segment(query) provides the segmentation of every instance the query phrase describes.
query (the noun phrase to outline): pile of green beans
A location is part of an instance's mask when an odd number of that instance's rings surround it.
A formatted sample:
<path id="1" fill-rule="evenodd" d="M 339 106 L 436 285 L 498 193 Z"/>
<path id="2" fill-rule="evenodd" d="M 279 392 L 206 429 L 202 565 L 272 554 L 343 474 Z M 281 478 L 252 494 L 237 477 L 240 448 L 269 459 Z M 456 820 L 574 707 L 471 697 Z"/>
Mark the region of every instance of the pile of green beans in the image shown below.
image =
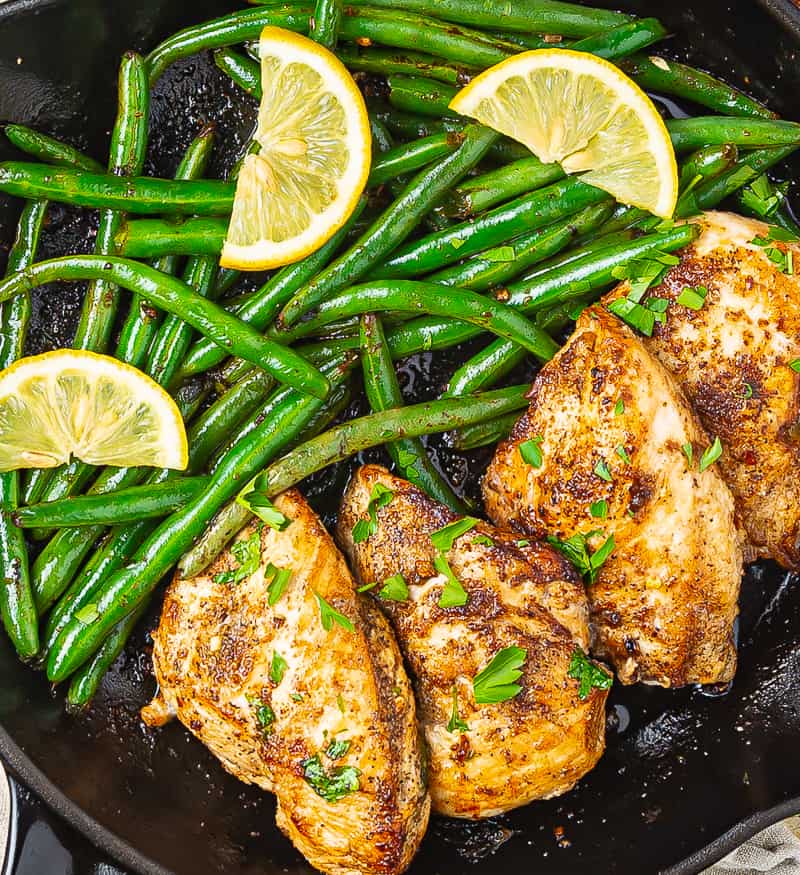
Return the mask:
<path id="1" fill-rule="evenodd" d="M 382 444 L 397 470 L 457 513 L 476 512 L 429 456 L 422 437 L 449 431 L 451 446 L 464 453 L 506 438 L 526 402 L 526 386 L 493 389 L 525 362 L 550 360 L 560 346 L 555 340 L 579 311 L 613 284 L 615 268 L 657 252 L 677 252 L 695 239 L 698 226 L 661 221 L 535 158 L 521 145 L 448 110 L 457 90 L 488 67 L 530 48 L 568 48 L 607 58 L 646 89 L 700 108 L 704 115 L 666 120 L 673 147 L 681 159 L 678 219 L 736 198 L 745 210 L 753 203 L 741 190 L 800 147 L 800 124 L 779 119 L 757 99 L 699 70 L 648 53 L 667 33 L 658 21 L 555 0 L 313 0 L 261 3 L 176 33 L 143 58 L 128 52 L 119 67 L 117 116 L 106 166 L 50 136 L 19 125 L 6 126 L 5 136 L 27 159 L 0 163 L 0 192 L 24 200 L 19 229 L 0 288 L 0 367 L 22 357 L 33 289 L 53 281 L 90 281 L 73 344 L 77 347 L 106 352 L 145 371 L 174 395 L 186 423 L 190 456 L 187 472 L 126 468 L 95 469 L 76 460 L 57 470 L 0 474 L 0 618 L 21 659 L 42 661 L 52 682 L 69 681 L 68 708 L 85 708 L 146 609 L 159 582 L 175 567 L 188 576 L 206 568 L 251 516 L 235 496 L 260 473 L 273 496 L 325 467 Z M 203 179 L 215 142 L 213 124 L 198 132 L 171 180 L 143 175 L 151 90 L 171 63 L 210 49 L 219 72 L 240 87 L 244 102 L 262 99 L 257 38 L 267 24 L 303 33 L 335 53 L 356 78 L 377 85 L 368 100 L 374 155 L 366 190 L 346 225 L 316 252 L 265 277 L 260 287 L 241 294 L 237 272 L 218 267 L 235 195 L 235 179 Z M 38 239 L 51 201 L 101 211 L 94 253 L 36 261 Z M 437 400 L 405 405 L 394 363 L 409 356 L 449 349 L 480 337 L 488 343 L 464 356 Z M 371 413 L 340 423 L 359 374 Z M 768 220 L 800 235 L 779 189 Z"/>

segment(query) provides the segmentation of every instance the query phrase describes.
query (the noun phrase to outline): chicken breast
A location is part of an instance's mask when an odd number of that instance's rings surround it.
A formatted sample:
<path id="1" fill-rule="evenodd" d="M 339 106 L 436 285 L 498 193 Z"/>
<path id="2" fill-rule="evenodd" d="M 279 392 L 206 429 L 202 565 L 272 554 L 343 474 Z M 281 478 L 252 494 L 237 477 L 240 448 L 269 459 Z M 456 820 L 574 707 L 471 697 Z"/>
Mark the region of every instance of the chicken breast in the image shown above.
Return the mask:
<path id="1" fill-rule="evenodd" d="M 498 449 L 482 484 L 487 512 L 496 523 L 536 537 L 552 536 L 581 548 L 586 540 L 591 550 L 612 551 L 603 564 L 587 572 L 596 579 L 588 584 L 593 654 L 612 662 L 622 683 L 641 681 L 666 686 L 727 681 L 734 675 L 736 660 L 733 632 L 742 568 L 742 553 L 732 497 L 714 464 L 701 472 L 698 463 L 710 442 L 672 377 L 628 327 L 600 306 L 584 311 L 568 344 L 539 372 L 530 392 L 530 408 Z"/>
<path id="2" fill-rule="evenodd" d="M 697 220 L 704 226 L 700 238 L 684 252 L 680 264 L 670 270 L 662 284 L 648 293 L 671 301 L 664 324 L 656 324 L 652 337 L 644 340 L 650 351 L 674 374 L 710 435 L 720 437 L 724 449 L 718 468 L 734 494 L 739 518 L 749 537 L 747 560 L 767 556 L 794 570 L 800 569 L 800 364 L 800 245 L 770 239 L 772 231 L 766 224 L 729 213 L 709 212 Z M 675 302 L 686 287 L 707 289 L 705 302 L 697 309 Z M 609 294 L 609 300 L 627 293 L 624 284 Z"/>
<path id="3" fill-rule="evenodd" d="M 142 712 L 147 723 L 159 723 L 174 715 L 219 758 L 225 768 L 246 783 L 255 784 L 277 795 L 277 824 L 315 868 L 327 873 L 400 873 L 408 866 L 426 830 L 430 804 L 424 783 L 422 757 L 413 694 L 388 622 L 370 601 L 356 595 L 349 569 L 324 527 L 297 491 L 281 495 L 274 504 L 291 522 L 282 533 L 259 523 L 248 526 L 207 572 L 190 579 L 176 578 L 169 588 L 154 641 L 154 666 L 160 689 L 158 698 Z"/>
<path id="4" fill-rule="evenodd" d="M 567 562 L 549 547 L 478 522 L 439 554 L 430 536 L 460 518 L 406 481 L 395 477 L 381 466 L 369 465 L 356 472 L 344 497 L 337 532 L 358 578 L 365 584 L 382 582 L 370 592 L 390 617 L 414 681 L 419 710 L 429 750 L 429 788 L 435 810 L 445 815 L 472 819 L 492 816 L 535 800 L 564 793 L 595 765 L 604 750 L 604 708 L 611 677 L 582 656 L 588 642 L 588 612 L 583 586 Z M 516 655 L 519 669 L 510 676 L 490 670 L 481 682 L 474 679 L 497 657 L 501 662 Z M 375 515 L 369 539 L 355 542 L 352 529 Z M 488 682 L 492 677 L 496 683 L 513 685 L 500 692 Z M 383 490 L 383 499 L 375 503 L 376 488 Z M 447 595 L 452 606 L 440 606 Z"/>

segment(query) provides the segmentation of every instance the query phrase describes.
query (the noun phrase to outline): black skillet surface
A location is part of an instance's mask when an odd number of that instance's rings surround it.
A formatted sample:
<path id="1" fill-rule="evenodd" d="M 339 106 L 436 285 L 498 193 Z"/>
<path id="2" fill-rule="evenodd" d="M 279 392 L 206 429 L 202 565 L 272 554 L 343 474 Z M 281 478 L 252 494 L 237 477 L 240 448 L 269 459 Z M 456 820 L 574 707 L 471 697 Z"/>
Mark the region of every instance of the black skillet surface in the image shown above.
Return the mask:
<path id="1" fill-rule="evenodd" d="M 729 693 L 615 687 L 611 697 L 607 754 L 573 793 L 476 826 L 436 820 L 411 871 L 417 875 L 488 875 L 499 870 L 540 873 L 698 871 L 767 823 L 800 810 L 800 647 L 800 582 L 766 564 L 750 571 L 744 584 L 740 633 L 740 669 Z M 176 725 L 155 733 L 144 729 L 136 714 L 153 690 L 144 632 L 109 677 L 91 713 L 76 719 L 64 715 L 60 695 L 52 695 L 41 675 L 20 666 L 0 637 L 0 752 L 24 781 L 83 833 L 131 869 L 143 872 L 214 873 L 305 873 L 311 870 L 273 826 L 273 800 L 229 778 L 199 744 Z M 127 48 L 146 50 L 178 27 L 227 11 L 236 4 L 215 0 L 180 2 L 105 0 L 11 0 L 0 4 L 0 120 L 26 123 L 66 138 L 103 161 L 114 108 L 114 79 L 119 56 Z M 630 2 L 622 4 L 632 12 L 659 15 L 677 35 L 669 50 L 744 86 L 788 117 L 800 118 L 800 73 L 795 46 L 754 2 Z M 160 86 L 154 98 L 155 129 L 148 171 L 170 176 L 179 154 L 207 118 L 216 119 L 225 148 L 217 163 L 224 167 L 249 131 L 253 111 L 204 57 L 181 64 Z M 53 286 L 36 295 L 30 352 L 69 343 L 80 289 Z M 54 207 L 41 254 L 87 249 L 92 219 Z M 421 357 L 404 367 L 407 393 L 419 400 L 438 391 L 453 363 Z M 457 484 L 474 494 L 487 455 L 455 456 L 438 441 L 431 448 Z M 309 495 L 329 521 L 348 471 L 343 469 L 308 484 Z M 11 239 L 18 205 L 0 199 L 0 247 Z M 7 145 L 0 143 L 0 159 L 11 155 Z"/>

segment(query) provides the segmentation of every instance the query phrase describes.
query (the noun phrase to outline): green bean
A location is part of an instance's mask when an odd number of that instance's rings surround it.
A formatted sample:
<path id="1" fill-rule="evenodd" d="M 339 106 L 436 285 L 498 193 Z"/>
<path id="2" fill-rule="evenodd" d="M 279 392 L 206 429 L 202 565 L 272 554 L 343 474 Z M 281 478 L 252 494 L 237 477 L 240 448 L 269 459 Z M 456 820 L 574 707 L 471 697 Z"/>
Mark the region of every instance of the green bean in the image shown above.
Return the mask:
<path id="1" fill-rule="evenodd" d="M 260 102 L 262 96 L 261 73 L 258 63 L 228 48 L 222 48 L 214 52 L 214 60 L 217 67 L 225 73 L 242 89 Z"/>
<path id="2" fill-rule="evenodd" d="M 800 145 L 800 123 L 771 119 L 710 116 L 700 116 L 691 118 L 667 120 L 666 124 L 675 150 L 680 152 L 698 149 L 708 146 L 729 144 L 749 148 L 791 145 Z"/>
<path id="3" fill-rule="evenodd" d="M 17 471 L 0 473 L 0 573 L 2 577 L 0 589 L 0 619 L 18 655 L 24 660 L 32 659 L 39 651 L 38 616 L 31 586 L 28 552 L 23 533 L 12 524 L 11 517 L 19 505 L 20 482 Z M 30 315 L 30 298 L 26 295 L 2 306 L 0 316 L 0 369 L 6 368 L 21 357 Z M 10 274 L 24 268 L 34 260 L 41 230 L 47 211 L 47 202 L 33 201 L 23 207 L 16 238 L 8 257 L 7 269 Z"/>
<path id="4" fill-rule="evenodd" d="M 411 181 L 402 194 L 370 227 L 355 244 L 313 280 L 298 291 L 280 313 L 279 320 L 285 326 L 291 325 L 305 313 L 317 306 L 324 298 L 359 279 L 412 232 L 419 220 L 447 190 L 477 164 L 497 137 L 494 132 L 480 126 L 469 126 L 464 133 L 464 141 L 458 150 L 445 158 L 435 167 L 422 171 Z"/>
<path id="5" fill-rule="evenodd" d="M 496 30 L 488 30 L 489 35 L 498 38 L 505 39 L 525 49 L 533 50 L 559 48 L 570 48 L 573 43 L 571 40 L 565 40 L 560 34 L 544 34 L 511 32 L 507 32 Z"/>
<path id="6" fill-rule="evenodd" d="M 560 180 L 565 176 L 558 164 L 544 164 L 535 157 L 531 156 L 468 179 L 452 190 L 442 201 L 441 210 L 449 218 L 466 219 L 485 210 L 523 194 Z"/>
<path id="7" fill-rule="evenodd" d="M 393 74 L 420 75 L 444 83 L 463 86 L 480 70 L 476 67 L 469 67 L 449 64 L 436 57 L 419 53 L 392 51 L 375 47 L 363 48 L 357 46 L 341 45 L 337 49 L 337 55 L 350 70 L 361 71 L 385 75 Z"/>
<path id="8" fill-rule="evenodd" d="M 76 574 L 97 540 L 103 534 L 104 526 L 96 526 L 67 529 L 59 533 L 46 544 L 33 563 L 31 574 L 34 596 L 38 610 L 42 613 L 59 598 Z"/>
<path id="9" fill-rule="evenodd" d="M 660 58 L 638 55 L 619 61 L 619 67 L 644 89 L 674 96 L 691 101 L 719 113 L 760 118 L 774 118 L 775 114 L 762 104 L 742 92 L 706 73 L 677 62 Z"/>
<path id="10" fill-rule="evenodd" d="M 586 234 L 602 225 L 608 218 L 612 208 L 610 203 L 602 203 L 587 208 L 566 219 L 522 235 L 513 239 L 506 244 L 485 251 L 463 262 L 441 270 L 426 277 L 426 281 L 457 286 L 478 291 L 486 291 L 500 286 L 532 266 L 564 249 L 578 236 Z"/>
<path id="11" fill-rule="evenodd" d="M 99 545 L 88 561 L 71 582 L 66 590 L 53 606 L 45 621 L 42 637 L 42 652 L 46 655 L 68 621 L 91 600 L 93 594 L 106 578 L 128 561 L 144 540 L 154 529 L 158 523 L 152 520 L 145 520 L 134 524 L 121 526 L 111 530 Z M 52 597 L 46 606 L 55 601 L 56 597 Z"/>
<path id="12" fill-rule="evenodd" d="M 313 18 L 310 24 L 309 35 L 318 43 L 331 50 L 335 50 L 337 44 L 342 15 L 342 0 L 317 0 Z"/>
<path id="13" fill-rule="evenodd" d="M 536 229 L 591 205 L 606 201 L 608 197 L 606 193 L 575 178 L 568 178 L 507 203 L 473 220 L 427 236 L 397 249 L 391 258 L 372 272 L 374 278 L 399 278 L 427 273 L 476 253 L 508 241 L 511 237 Z"/>
<path id="14" fill-rule="evenodd" d="M 507 438 L 519 418 L 519 413 L 515 412 L 483 422 L 468 426 L 454 431 L 450 437 L 451 446 L 459 452 L 465 452 L 481 448 L 488 445 L 494 445 Z"/>
<path id="15" fill-rule="evenodd" d="M 462 117 L 449 109 L 449 105 L 458 92 L 458 88 L 429 79 L 393 74 L 386 77 L 390 91 L 388 97 L 390 105 L 401 111 L 413 114 L 428 115 L 439 118 L 448 116 L 456 120 Z"/>
<path id="16" fill-rule="evenodd" d="M 190 218 L 178 223 L 163 219 L 148 219 L 128 220 L 121 225 L 115 236 L 115 252 L 129 258 L 156 258 L 170 255 L 219 256 L 227 233 L 229 218 Z"/>
<path id="17" fill-rule="evenodd" d="M 375 314 L 365 314 L 360 321 L 360 338 L 365 391 L 372 411 L 378 413 L 389 409 L 402 407 L 404 402 L 390 353 L 388 349 L 380 319 Z M 401 438 L 386 445 L 386 449 L 401 475 L 424 490 L 431 497 L 459 513 L 466 513 L 465 506 L 455 494 L 451 487 L 430 460 L 420 438 Z"/>
<path id="18" fill-rule="evenodd" d="M 53 168 L 43 165 L 21 162 L 0 163 L 0 191 L 20 197 L 45 197 L 51 200 L 77 206 L 109 210 L 121 210 L 133 214 L 188 214 L 202 216 L 225 216 L 231 213 L 236 186 L 230 183 L 216 180 L 175 180 L 137 176 L 125 178 L 109 174 L 99 174 L 68 168 Z"/>
<path id="19" fill-rule="evenodd" d="M 218 271 L 214 295 L 214 299 L 224 298 L 237 282 L 242 275 L 240 271 L 233 269 L 219 267 Z"/>
<path id="20" fill-rule="evenodd" d="M 80 492 L 89 485 L 97 472 L 96 468 L 73 459 L 68 463 L 51 470 L 51 476 L 42 490 L 40 500 L 37 504 L 64 498 Z M 51 536 L 53 532 L 47 529 L 34 529 L 28 534 L 36 540 L 41 540 Z"/>
<path id="21" fill-rule="evenodd" d="M 138 367 L 143 365 L 153 339 L 158 331 L 160 322 L 159 314 L 147 303 L 134 294 L 131 301 L 129 312 L 123 325 L 117 345 L 115 356 L 123 361 Z M 211 155 L 214 143 L 214 129 L 208 125 L 192 142 L 183 157 L 176 171 L 175 178 L 179 180 L 193 179 L 203 175 Z M 156 270 L 173 275 L 177 272 L 177 262 L 176 253 L 165 253 L 158 262 L 152 265 Z"/>
<path id="22" fill-rule="evenodd" d="M 130 487 L 111 494 L 79 496 L 18 509 L 12 516 L 14 523 L 21 528 L 33 528 L 43 526 L 61 528 L 75 526 L 100 525 L 111 526 L 153 517 L 165 516 L 194 498 L 207 486 L 208 478 L 202 477 L 176 478 L 164 483 Z"/>
<path id="23" fill-rule="evenodd" d="M 89 661 L 76 672 L 71 681 L 66 698 L 66 708 L 69 713 L 77 713 L 88 707 L 95 695 L 102 679 L 124 649 L 127 640 L 149 605 L 146 600 L 141 606 L 115 626 Z"/>
<path id="24" fill-rule="evenodd" d="M 389 152 L 394 146 L 393 138 L 387 127 L 382 122 L 370 114 L 369 119 L 373 145 L 373 160 L 376 155 Z"/>
<path id="25" fill-rule="evenodd" d="M 146 152 L 150 97 L 147 76 L 142 57 L 129 51 L 124 57 L 120 66 L 118 82 L 118 113 L 112 134 L 108 169 L 115 179 L 115 184 L 125 186 L 127 181 L 119 177 L 133 177 L 142 172 Z M 119 292 L 116 286 L 103 277 L 97 277 L 89 286 L 85 294 L 73 343 L 76 348 L 104 352 L 109 342 L 115 321 Z M 102 257 L 113 253 L 113 238 L 123 217 L 110 206 L 101 213 L 95 243 L 95 254 Z M 68 168 L 48 172 L 55 177 L 65 174 L 81 174 L 87 172 Z M 35 173 L 46 179 L 48 168 L 36 168 Z M 0 167 L 0 181 L 5 177 L 4 170 Z"/>
<path id="26" fill-rule="evenodd" d="M 492 38 L 482 32 L 453 26 L 431 18 L 404 12 L 391 12 L 383 9 L 369 8 L 355 9 L 348 7 L 341 20 L 339 36 L 343 40 L 363 44 L 367 41 L 387 46 L 428 53 L 459 64 L 487 67 L 502 60 L 518 49 L 513 44 Z M 312 10 L 307 6 L 287 5 L 282 7 L 239 11 L 178 32 L 157 47 L 147 58 L 151 82 L 157 81 L 169 64 L 203 50 L 224 47 L 259 38 L 263 26 L 272 25 L 303 33 L 308 33 Z"/>
<path id="27" fill-rule="evenodd" d="M 794 152 L 798 146 L 791 145 L 769 149 L 755 150 L 745 155 L 729 170 L 697 187 L 686 197 L 682 198 L 676 215 L 682 217 L 693 215 L 701 211 L 713 208 L 727 197 L 733 194 L 762 173 Z"/>
<path id="28" fill-rule="evenodd" d="M 281 381 L 322 398 L 328 391 L 327 382 L 320 373 L 297 354 L 262 337 L 250 326 L 193 292 L 190 287 L 173 277 L 159 273 L 148 266 L 115 257 L 70 256 L 38 263 L 0 283 L 0 301 L 31 290 L 39 285 L 59 280 L 77 280 L 95 278 L 105 278 L 137 293 L 165 311 L 175 314 L 194 328 L 231 352 L 263 368 Z"/>
<path id="29" fill-rule="evenodd" d="M 532 323 L 503 304 L 467 290 L 415 281 L 400 280 L 383 283 L 370 283 L 354 286 L 324 301 L 313 316 L 294 328 L 281 333 L 285 342 L 291 342 L 339 319 L 370 312 L 406 312 L 441 316 L 464 322 L 518 343 L 543 361 L 549 360 L 558 349 L 558 345 Z"/>
<path id="30" fill-rule="evenodd" d="M 587 52 L 606 59 L 617 59 L 627 56 L 661 40 L 667 35 L 667 31 L 656 18 L 645 18 L 623 23 L 602 32 L 593 34 L 573 44 L 570 48 L 575 51 Z"/>
<path id="31" fill-rule="evenodd" d="M 554 0 L 536 0 L 535 4 L 527 0 L 354 0 L 353 5 L 358 7 L 365 3 L 370 6 L 405 9 L 458 24 L 466 24 L 476 27 L 526 33 L 536 32 L 560 34 L 567 36 L 590 36 L 600 31 L 619 26 L 631 20 L 631 16 L 620 13 Z"/>
<path id="32" fill-rule="evenodd" d="M 258 428 L 229 452 L 218 468 L 207 489 L 196 499 L 162 523 L 146 540 L 125 567 L 111 576 L 96 594 L 96 619 L 86 622 L 75 616 L 67 623 L 50 650 L 47 662 L 47 673 L 50 681 L 63 681 L 88 659 L 116 625 L 138 607 L 150 594 L 163 576 L 201 533 L 214 514 L 229 500 L 305 426 L 323 404 L 321 400 L 290 388 L 282 388 L 272 408 L 272 412 Z M 325 369 L 333 384 L 343 379 L 351 363 L 338 358 Z"/>
<path id="33" fill-rule="evenodd" d="M 455 371 L 447 386 L 444 397 L 455 397 L 467 395 L 492 387 L 527 359 L 527 352 L 524 348 L 510 344 L 492 342 L 489 346 L 472 357 Z"/>
<path id="34" fill-rule="evenodd" d="M 58 166 L 78 168 L 93 172 L 103 173 L 104 168 L 97 162 L 71 146 L 51 137 L 21 125 L 10 124 L 5 127 L 4 132 L 9 141 L 18 149 L 46 163 Z"/>
<path id="35" fill-rule="evenodd" d="M 369 176 L 368 185 L 372 186 L 384 183 L 400 174 L 404 174 L 422 168 L 451 154 L 460 147 L 463 141 L 463 135 L 459 133 L 447 132 L 416 140 L 385 152 L 374 165 Z"/>
<path id="36" fill-rule="evenodd" d="M 366 205 L 366 199 L 362 198 L 344 226 L 321 247 L 301 261 L 283 268 L 272 276 L 253 297 L 236 312 L 237 317 L 259 331 L 265 329 L 275 318 L 280 310 L 303 285 L 307 283 L 328 265 Z M 204 372 L 225 360 L 228 353 L 212 342 L 201 337 L 192 347 L 174 381 L 179 383 L 194 375 Z"/>
<path id="37" fill-rule="evenodd" d="M 689 185 L 695 186 L 697 180 L 701 181 L 719 176 L 737 162 L 739 156 L 737 147 L 732 144 L 724 144 L 724 145 L 704 147 L 689 155 L 680 167 L 680 186 L 683 191 Z"/>

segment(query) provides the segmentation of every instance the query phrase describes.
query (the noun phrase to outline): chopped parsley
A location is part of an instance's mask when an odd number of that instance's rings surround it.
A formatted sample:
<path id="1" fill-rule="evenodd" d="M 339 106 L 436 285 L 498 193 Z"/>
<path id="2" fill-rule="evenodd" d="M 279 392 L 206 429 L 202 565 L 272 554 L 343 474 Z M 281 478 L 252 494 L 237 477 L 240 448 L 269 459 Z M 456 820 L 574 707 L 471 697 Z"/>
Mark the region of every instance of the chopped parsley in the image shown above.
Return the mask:
<path id="1" fill-rule="evenodd" d="M 453 522 L 431 533 L 430 537 L 434 547 L 439 552 L 445 552 L 451 549 L 455 540 L 462 535 L 474 528 L 479 522 L 476 518 L 467 516 Z"/>
<path id="2" fill-rule="evenodd" d="M 488 665 L 473 678 L 473 691 L 475 702 L 479 704 L 485 704 L 496 703 L 508 700 L 516 696 L 523 689 L 516 682 L 522 675 L 522 668 L 527 657 L 527 650 L 516 646 L 511 646 L 502 649 L 495 655 Z"/>
<path id="3" fill-rule="evenodd" d="M 288 665 L 285 659 L 276 651 L 274 650 L 270 668 L 270 678 L 276 686 L 280 684 Z"/>
<path id="4" fill-rule="evenodd" d="M 343 759 L 349 751 L 351 746 L 351 741 L 347 740 L 340 740 L 334 739 L 330 743 L 325 751 L 326 757 L 332 760 L 336 760 Z"/>
<path id="5" fill-rule="evenodd" d="M 489 250 L 484 253 L 483 257 L 486 261 L 493 262 L 509 262 L 514 261 L 516 257 L 516 253 L 514 248 L 510 246 L 501 246 Z"/>
<path id="6" fill-rule="evenodd" d="M 740 190 L 741 201 L 745 208 L 763 219 L 772 215 L 782 203 L 788 190 L 788 182 L 780 185 L 773 185 L 765 173 L 754 179 L 751 183 Z"/>
<path id="7" fill-rule="evenodd" d="M 276 508 L 268 496 L 267 491 L 269 487 L 267 475 L 262 473 L 253 481 L 251 491 L 247 492 L 247 486 L 236 500 L 272 528 L 278 531 L 284 531 L 292 521 Z"/>
<path id="8" fill-rule="evenodd" d="M 404 477 L 416 485 L 419 481 L 420 475 L 416 466 L 420 459 L 416 454 L 402 447 L 393 447 L 395 463 Z"/>
<path id="9" fill-rule="evenodd" d="M 472 544 L 477 544 L 485 546 L 494 546 L 494 542 L 489 536 L 482 534 L 477 534 L 472 540 Z"/>
<path id="10" fill-rule="evenodd" d="M 314 591 L 319 607 L 321 623 L 325 631 L 331 631 L 334 622 L 349 632 L 354 632 L 355 628 L 351 620 L 342 614 L 336 611 L 325 599 Z"/>
<path id="11" fill-rule="evenodd" d="M 408 600 L 409 596 L 409 590 L 403 575 L 399 573 L 388 578 L 384 581 L 383 586 L 378 594 L 380 598 L 389 601 L 403 602 Z"/>
<path id="12" fill-rule="evenodd" d="M 625 406 L 623 398 L 619 398 L 616 403 L 614 409 L 614 415 L 617 416 L 622 415 L 625 411 Z"/>
<path id="13" fill-rule="evenodd" d="M 357 588 L 356 593 L 363 593 L 369 591 L 378 585 L 377 581 L 369 583 Z"/>
<path id="14" fill-rule="evenodd" d="M 543 463 L 543 457 L 541 449 L 541 445 L 543 437 L 537 435 L 519 445 L 519 452 L 524 462 L 533 467 L 540 468 Z"/>
<path id="15" fill-rule="evenodd" d="M 261 539 L 260 530 L 253 533 L 249 538 L 236 541 L 231 547 L 231 553 L 238 564 L 236 568 L 218 573 L 214 576 L 214 583 L 233 585 L 237 584 L 257 571 L 261 560 Z"/>
<path id="16" fill-rule="evenodd" d="M 596 464 L 593 470 L 595 475 L 608 482 L 612 482 L 612 476 L 606 462 L 601 459 Z"/>
<path id="17" fill-rule="evenodd" d="M 530 545 L 530 540 L 526 539 L 520 539 L 515 542 L 515 544 L 518 548 L 522 548 L 526 547 Z"/>
<path id="18" fill-rule="evenodd" d="M 795 242 L 799 239 L 795 235 L 776 227 L 770 226 L 767 237 L 756 236 L 749 242 L 764 249 L 765 254 L 769 260 L 773 262 L 780 271 L 788 275 L 794 275 L 794 251 L 788 248 L 784 251 L 772 244 L 776 242 Z"/>
<path id="19" fill-rule="evenodd" d="M 695 311 L 700 311 L 703 307 L 707 297 L 708 291 L 707 287 L 700 285 L 695 287 L 685 286 L 676 300 L 676 303 Z"/>
<path id="20" fill-rule="evenodd" d="M 625 447 L 621 444 L 616 447 L 615 451 L 618 456 L 628 465 L 632 465 L 631 459 Z"/>
<path id="21" fill-rule="evenodd" d="M 629 281 L 630 289 L 626 297 L 613 300 L 608 306 L 608 310 L 644 335 L 651 336 L 656 322 L 664 322 L 669 302 L 665 299 L 652 297 L 645 300 L 644 297 L 649 288 L 659 285 L 670 268 L 679 263 L 679 257 L 670 254 L 656 251 L 649 254 L 647 258 L 634 260 L 616 267 L 612 271 L 612 276 L 617 279 Z"/>
<path id="22" fill-rule="evenodd" d="M 608 504 L 606 500 L 600 500 L 592 503 L 590 506 L 590 514 L 593 518 L 602 519 L 607 518 L 608 512 Z"/>
<path id="23" fill-rule="evenodd" d="M 579 685 L 578 695 L 581 700 L 585 700 L 589 695 L 593 687 L 604 690 L 609 689 L 613 683 L 613 676 L 609 674 L 594 664 L 586 655 L 581 648 L 577 647 L 573 653 L 568 670 L 568 676 L 578 681 Z"/>
<path id="24" fill-rule="evenodd" d="M 749 399 L 753 397 L 753 388 L 751 384 L 746 381 L 743 385 L 743 394 L 745 399 Z M 800 358 L 796 363 L 792 363 L 791 367 L 796 370 L 800 369 Z M 793 367 L 797 363 L 798 368 Z"/>
<path id="25" fill-rule="evenodd" d="M 447 731 L 451 733 L 460 732 L 465 732 L 469 731 L 469 727 L 467 723 L 460 718 L 458 707 L 458 690 L 454 684 L 452 691 L 452 710 L 450 719 L 447 725 Z"/>
<path id="26" fill-rule="evenodd" d="M 269 581 L 267 590 L 268 596 L 268 602 L 270 606 L 274 606 L 280 600 L 287 588 L 293 573 L 291 569 L 282 569 L 277 567 L 270 562 L 265 570 L 265 581 Z"/>
<path id="27" fill-rule="evenodd" d="M 713 464 L 722 456 L 723 450 L 722 444 L 719 437 L 717 436 L 711 446 L 704 451 L 701 457 L 698 470 L 702 473 Z"/>
<path id="28" fill-rule="evenodd" d="M 789 366 L 794 372 L 800 373 L 800 358 L 790 362 Z"/>
<path id="29" fill-rule="evenodd" d="M 377 511 L 391 502 L 394 496 L 393 492 L 380 483 L 375 483 L 371 492 L 367 510 L 369 518 L 360 520 L 355 524 L 352 530 L 352 536 L 355 543 L 361 543 L 367 540 L 378 531 Z"/>
<path id="30" fill-rule="evenodd" d="M 275 721 L 275 714 L 270 705 L 263 702 L 258 698 L 248 696 L 247 701 L 254 709 L 256 720 L 264 735 L 269 734 Z"/>
<path id="31" fill-rule="evenodd" d="M 434 558 L 433 562 L 434 566 L 438 573 L 446 576 L 446 582 L 441 594 L 438 604 L 441 608 L 459 607 L 467 604 L 469 597 L 459 580 L 455 576 L 444 555 L 440 554 Z"/>
<path id="32" fill-rule="evenodd" d="M 589 540 L 602 533 L 599 529 L 584 534 L 578 533 L 563 541 L 553 536 L 547 536 L 548 543 L 570 560 L 589 584 L 595 583 L 599 570 L 612 553 L 615 547 L 615 541 L 613 532 L 595 552 L 589 553 Z"/>
<path id="33" fill-rule="evenodd" d="M 305 780 L 319 796 L 329 803 L 334 803 L 348 795 L 359 790 L 359 782 L 360 770 L 351 766 L 339 766 L 326 771 L 318 754 L 300 762 L 303 771 Z"/>
<path id="34" fill-rule="evenodd" d="M 87 625 L 97 620 L 100 616 L 97 604 L 95 603 L 88 603 L 75 613 L 75 617 L 82 625 Z"/>
<path id="35" fill-rule="evenodd" d="M 304 696 L 302 694 L 298 693 L 293 693 L 289 695 L 291 699 L 296 702 L 301 702 L 304 700 Z"/>
<path id="36" fill-rule="evenodd" d="M 686 443 L 681 447 L 687 459 L 689 467 L 691 468 L 693 461 L 693 457 L 694 449 L 692 441 Z"/>
<path id="37" fill-rule="evenodd" d="M 343 697 L 341 693 L 339 693 L 336 700 L 337 706 L 341 713 L 344 714 L 346 713 L 345 703 Z"/>

